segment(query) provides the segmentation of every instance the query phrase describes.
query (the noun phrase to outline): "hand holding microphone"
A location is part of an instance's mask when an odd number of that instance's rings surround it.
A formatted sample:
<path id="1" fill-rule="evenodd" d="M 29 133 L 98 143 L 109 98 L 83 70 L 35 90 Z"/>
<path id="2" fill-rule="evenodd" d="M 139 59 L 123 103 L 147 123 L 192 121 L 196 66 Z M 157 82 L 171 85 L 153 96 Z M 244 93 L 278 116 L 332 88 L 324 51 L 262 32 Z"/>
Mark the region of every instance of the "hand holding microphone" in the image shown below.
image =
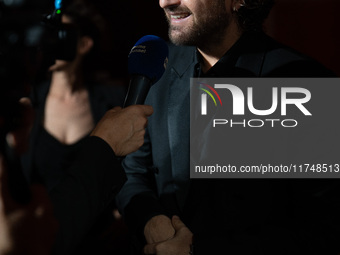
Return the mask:
<path id="1" fill-rule="evenodd" d="M 116 107 L 106 112 L 106 113 L 97 125 L 91 134 L 91 136 L 96 136 L 101 138 L 109 144 L 113 150 L 116 156 L 124 156 L 135 151 L 144 144 L 144 140 L 145 128 L 147 124 L 147 118 L 153 113 L 153 109 L 151 106 L 143 105 L 135 105 L 123 109 L 119 107 Z"/>
<path id="2" fill-rule="evenodd" d="M 148 92 L 151 86 L 160 79 L 164 72 L 166 67 L 168 55 L 168 46 L 162 39 L 156 36 L 149 35 L 141 38 L 130 51 L 128 65 L 129 71 L 131 78 L 128 91 L 124 105 L 124 109 L 117 107 L 107 112 L 95 128 L 91 135 L 100 137 L 109 144 L 117 156 L 124 156 L 138 149 L 143 144 L 144 140 L 145 128 L 147 124 L 147 119 L 153 112 L 152 106 L 143 105 Z"/>

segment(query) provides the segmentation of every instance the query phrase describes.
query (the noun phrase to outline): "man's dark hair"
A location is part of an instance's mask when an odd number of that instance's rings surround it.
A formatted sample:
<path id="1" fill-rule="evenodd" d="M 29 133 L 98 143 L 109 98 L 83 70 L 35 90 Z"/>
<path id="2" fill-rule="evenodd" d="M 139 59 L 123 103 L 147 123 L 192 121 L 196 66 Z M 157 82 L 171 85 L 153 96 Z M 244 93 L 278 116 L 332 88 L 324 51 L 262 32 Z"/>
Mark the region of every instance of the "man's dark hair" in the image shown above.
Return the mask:
<path id="1" fill-rule="evenodd" d="M 244 0 L 244 6 L 243 6 L 239 9 L 237 13 L 238 17 L 238 24 L 240 28 L 244 31 L 258 31 L 262 30 L 262 26 L 264 21 L 267 17 L 270 11 L 274 4 L 274 0 Z"/>

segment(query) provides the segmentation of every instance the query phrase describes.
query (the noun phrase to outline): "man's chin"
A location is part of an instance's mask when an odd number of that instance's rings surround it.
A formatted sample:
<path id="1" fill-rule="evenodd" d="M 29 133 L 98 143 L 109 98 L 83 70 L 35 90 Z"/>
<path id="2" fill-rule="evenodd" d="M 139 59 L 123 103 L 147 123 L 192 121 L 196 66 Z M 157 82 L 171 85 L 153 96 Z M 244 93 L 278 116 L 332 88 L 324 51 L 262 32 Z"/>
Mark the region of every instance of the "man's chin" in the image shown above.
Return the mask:
<path id="1" fill-rule="evenodd" d="M 194 45 L 191 38 L 188 34 L 175 32 L 174 31 L 170 31 L 169 36 L 170 39 L 173 44 L 177 45 L 181 45 L 190 46 Z"/>

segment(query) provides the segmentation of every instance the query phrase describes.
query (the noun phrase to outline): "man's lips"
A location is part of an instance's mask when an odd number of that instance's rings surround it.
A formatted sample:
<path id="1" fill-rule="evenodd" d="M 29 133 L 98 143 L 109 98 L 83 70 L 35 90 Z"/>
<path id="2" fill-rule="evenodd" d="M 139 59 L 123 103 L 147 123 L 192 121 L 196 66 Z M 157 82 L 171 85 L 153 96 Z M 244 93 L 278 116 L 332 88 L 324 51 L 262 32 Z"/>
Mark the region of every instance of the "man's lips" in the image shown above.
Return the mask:
<path id="1" fill-rule="evenodd" d="M 169 12 L 167 13 L 169 21 L 171 21 L 173 23 L 179 23 L 186 20 L 187 19 L 191 16 L 191 13 L 189 12 Z"/>
<path id="2" fill-rule="evenodd" d="M 188 13 L 177 13 L 175 14 L 170 14 L 170 18 L 174 20 L 179 20 L 184 19 L 190 16 L 192 14 Z"/>

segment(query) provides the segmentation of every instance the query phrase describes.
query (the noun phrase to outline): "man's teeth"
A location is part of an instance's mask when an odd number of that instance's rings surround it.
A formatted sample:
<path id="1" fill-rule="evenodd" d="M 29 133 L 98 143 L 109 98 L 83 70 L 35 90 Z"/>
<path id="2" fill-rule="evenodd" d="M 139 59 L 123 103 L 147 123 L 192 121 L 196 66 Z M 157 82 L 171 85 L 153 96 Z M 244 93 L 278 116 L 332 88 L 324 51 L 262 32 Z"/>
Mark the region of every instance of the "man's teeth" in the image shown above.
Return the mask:
<path id="1" fill-rule="evenodd" d="M 182 14 L 178 15 L 171 15 L 171 18 L 174 19 L 181 19 L 185 18 L 189 16 L 188 14 Z"/>

